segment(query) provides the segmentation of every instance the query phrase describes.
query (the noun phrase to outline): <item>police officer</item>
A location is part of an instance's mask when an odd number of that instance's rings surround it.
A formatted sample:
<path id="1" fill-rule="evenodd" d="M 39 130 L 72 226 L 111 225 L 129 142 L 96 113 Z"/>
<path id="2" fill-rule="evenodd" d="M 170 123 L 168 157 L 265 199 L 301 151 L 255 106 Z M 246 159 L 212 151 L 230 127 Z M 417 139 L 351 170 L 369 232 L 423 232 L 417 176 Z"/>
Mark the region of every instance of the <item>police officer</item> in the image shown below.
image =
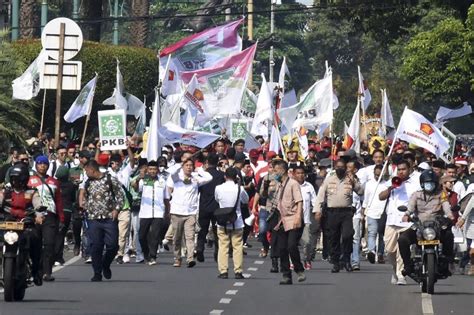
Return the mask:
<path id="1" fill-rule="evenodd" d="M 342 256 L 344 267 L 348 272 L 352 271 L 350 260 L 351 255 L 354 230 L 352 221 L 353 213 L 352 202 L 353 204 L 353 191 L 360 195 L 363 193 L 363 188 L 356 177 L 346 171 L 346 162 L 340 158 L 335 165 L 335 172 L 325 179 L 318 193 L 316 207 L 314 211 L 316 220 L 320 220 L 323 208 L 327 206 L 327 219 L 326 223 L 329 231 L 329 243 L 330 247 L 329 252 L 333 266 L 331 273 L 338 273 L 340 269 L 339 259 L 340 261 L 342 251 Z"/>
<path id="2" fill-rule="evenodd" d="M 422 190 L 414 193 L 410 198 L 407 209 L 402 221 L 407 222 L 411 214 L 415 213 L 421 222 L 430 220 L 434 220 L 436 216 L 445 214 L 450 220 L 454 219 L 449 202 L 442 199 L 442 191 L 440 187 L 438 178 L 433 170 L 425 170 L 420 176 L 420 183 Z M 413 266 L 411 259 L 410 245 L 415 243 L 417 239 L 416 231 L 412 229 L 408 229 L 400 234 L 398 241 L 399 249 L 404 265 L 403 275 L 412 275 L 413 271 Z M 453 253 L 454 237 L 450 227 L 441 231 L 440 240 L 443 245 L 442 248 L 443 255 L 447 258 L 448 262 L 452 263 L 454 259 Z M 449 276 L 449 270 L 442 270 Z"/>

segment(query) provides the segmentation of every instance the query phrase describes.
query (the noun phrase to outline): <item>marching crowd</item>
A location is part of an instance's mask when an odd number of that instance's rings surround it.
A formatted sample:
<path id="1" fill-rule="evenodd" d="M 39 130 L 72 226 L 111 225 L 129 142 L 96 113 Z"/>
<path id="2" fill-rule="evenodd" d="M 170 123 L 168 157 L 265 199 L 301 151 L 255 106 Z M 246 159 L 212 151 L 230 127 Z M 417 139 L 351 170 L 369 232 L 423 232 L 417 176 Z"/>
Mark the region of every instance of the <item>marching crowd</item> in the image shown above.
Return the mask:
<path id="1" fill-rule="evenodd" d="M 233 261 L 233 276 L 238 279 L 243 279 L 243 257 L 250 246 L 249 238 L 256 234 L 261 245 L 260 258 L 270 257 L 272 264 L 270 272 L 283 273 L 281 284 L 292 284 L 294 271 L 299 282 L 306 281 L 305 270 L 311 270 L 318 250 L 322 251 L 322 259 L 331 262 L 333 274 L 343 269 L 349 272 L 360 270 L 363 257 L 373 264 L 389 263 L 393 267 L 392 284 L 406 285 L 406 276 L 413 272 L 410 260 L 410 246 L 417 239 L 407 220 L 410 213 L 417 212 L 421 219 L 442 213 L 464 234 L 464 244 L 455 242 L 450 228 L 441 237 L 443 252 L 449 262 L 449 267 L 441 272 L 448 274 L 458 271 L 474 276 L 474 197 L 474 149 L 458 143 L 453 163 L 447 163 L 428 152 L 399 140 L 389 157 L 387 147 L 370 148 L 364 145 L 359 155 L 354 150 L 344 150 L 339 143 L 333 144 L 330 138 L 310 139 L 307 158 L 302 158 L 297 140 L 282 152 L 268 151 L 268 144 L 247 151 L 243 139 L 232 142 L 224 137 L 203 149 L 182 144 L 166 145 L 161 148 L 162 154 L 155 162 L 140 158 L 140 150 L 129 143 L 127 150 L 112 152 L 100 150 L 99 142 L 88 142 L 82 151 L 77 144 L 64 137 L 56 148 L 51 148 L 40 140 L 34 142 L 28 149 L 12 148 L 8 162 L 0 168 L 0 213 L 18 220 L 33 212 L 37 224 L 30 251 L 35 285 L 41 285 L 45 281 L 55 281 L 51 271 L 55 264 L 65 264 L 63 255 L 65 239 L 71 238 L 74 245 L 74 255 L 82 255 L 85 261 L 92 264 L 93 272 L 92 282 L 112 278 L 111 263 L 142 263 L 156 266 L 160 251 L 173 249 L 173 266 L 191 268 L 205 259 L 204 251 L 212 243 L 219 278 L 229 278 L 229 256 Z M 399 210 L 400 206 L 408 207 L 405 213 Z M 169 263 L 160 259 L 159 264 Z"/>

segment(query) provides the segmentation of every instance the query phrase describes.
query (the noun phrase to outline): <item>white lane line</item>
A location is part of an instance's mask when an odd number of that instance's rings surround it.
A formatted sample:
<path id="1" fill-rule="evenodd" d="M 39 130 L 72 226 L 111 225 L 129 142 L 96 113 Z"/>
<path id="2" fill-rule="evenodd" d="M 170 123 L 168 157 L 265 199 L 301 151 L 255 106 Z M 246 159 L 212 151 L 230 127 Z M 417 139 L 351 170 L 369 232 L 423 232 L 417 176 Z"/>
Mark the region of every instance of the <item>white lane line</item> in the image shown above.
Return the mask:
<path id="1" fill-rule="evenodd" d="M 264 261 L 260 260 L 258 260 L 254 262 L 254 264 L 263 265 L 264 263 Z"/>
<path id="2" fill-rule="evenodd" d="M 244 286 L 245 283 L 243 282 L 235 282 L 233 286 L 238 286 L 236 287 L 240 286 Z"/>
<path id="3" fill-rule="evenodd" d="M 221 298 L 219 302 L 221 304 L 231 304 L 229 303 L 233 300 L 230 298 Z"/>
<path id="4" fill-rule="evenodd" d="M 236 295 L 238 291 L 239 290 L 228 290 L 227 292 L 226 290 L 226 295 Z"/>
<path id="5" fill-rule="evenodd" d="M 243 273 L 244 278 L 248 279 L 249 278 L 253 275 L 251 274 L 244 273 L 244 275 Z"/>
<path id="6" fill-rule="evenodd" d="M 213 315 L 219 315 L 223 313 L 224 312 L 223 310 L 219 310 L 215 309 L 216 310 L 213 310 L 208 314 Z"/>
<path id="7" fill-rule="evenodd" d="M 82 256 L 74 256 L 74 257 L 70 259 L 61 266 L 57 266 L 53 268 L 53 273 L 58 271 L 64 268 L 65 267 L 70 265 L 78 261 L 81 257 Z"/>
<path id="8" fill-rule="evenodd" d="M 422 309 L 423 315 L 434 315 L 434 310 L 433 308 L 431 295 L 426 293 L 422 293 Z"/>
<path id="9" fill-rule="evenodd" d="M 259 269 L 255 267 L 250 267 L 246 270 L 251 271 L 256 271 Z"/>

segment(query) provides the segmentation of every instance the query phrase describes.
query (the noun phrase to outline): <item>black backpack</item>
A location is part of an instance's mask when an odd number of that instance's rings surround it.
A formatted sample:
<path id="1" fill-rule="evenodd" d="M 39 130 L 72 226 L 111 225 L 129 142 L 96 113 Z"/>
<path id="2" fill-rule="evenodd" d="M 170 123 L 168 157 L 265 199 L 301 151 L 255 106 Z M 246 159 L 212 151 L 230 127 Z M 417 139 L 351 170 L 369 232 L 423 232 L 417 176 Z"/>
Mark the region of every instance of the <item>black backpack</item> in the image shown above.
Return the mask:
<path id="1" fill-rule="evenodd" d="M 234 225 L 235 221 L 237 220 L 237 216 L 236 209 L 238 204 L 240 200 L 240 194 L 241 188 L 239 183 L 238 186 L 238 192 L 236 201 L 234 206 L 232 207 L 219 208 L 214 211 L 214 215 L 216 219 L 217 224 L 226 228 L 228 224 L 230 224 Z"/>

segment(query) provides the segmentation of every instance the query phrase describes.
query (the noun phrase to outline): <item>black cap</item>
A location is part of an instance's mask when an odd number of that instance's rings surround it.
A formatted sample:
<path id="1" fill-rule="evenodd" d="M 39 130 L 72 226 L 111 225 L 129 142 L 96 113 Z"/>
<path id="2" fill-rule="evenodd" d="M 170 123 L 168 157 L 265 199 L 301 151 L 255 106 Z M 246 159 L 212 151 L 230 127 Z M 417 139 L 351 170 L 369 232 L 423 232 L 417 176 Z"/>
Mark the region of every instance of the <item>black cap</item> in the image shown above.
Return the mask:
<path id="1" fill-rule="evenodd" d="M 237 139 L 234 143 L 234 147 L 235 145 L 244 144 L 245 146 L 245 140 L 243 139 Z"/>
<path id="2" fill-rule="evenodd" d="M 240 152 L 239 152 L 235 154 L 234 161 L 237 162 L 245 162 L 246 158 L 245 154 L 244 154 Z"/>
<path id="3" fill-rule="evenodd" d="M 91 159 L 92 155 L 91 154 L 88 150 L 83 150 L 79 152 L 79 158 L 84 158 Z"/>
<path id="4" fill-rule="evenodd" d="M 325 167 L 327 168 L 331 166 L 331 159 L 329 158 L 325 158 L 320 160 L 319 165 L 321 167 Z"/>

